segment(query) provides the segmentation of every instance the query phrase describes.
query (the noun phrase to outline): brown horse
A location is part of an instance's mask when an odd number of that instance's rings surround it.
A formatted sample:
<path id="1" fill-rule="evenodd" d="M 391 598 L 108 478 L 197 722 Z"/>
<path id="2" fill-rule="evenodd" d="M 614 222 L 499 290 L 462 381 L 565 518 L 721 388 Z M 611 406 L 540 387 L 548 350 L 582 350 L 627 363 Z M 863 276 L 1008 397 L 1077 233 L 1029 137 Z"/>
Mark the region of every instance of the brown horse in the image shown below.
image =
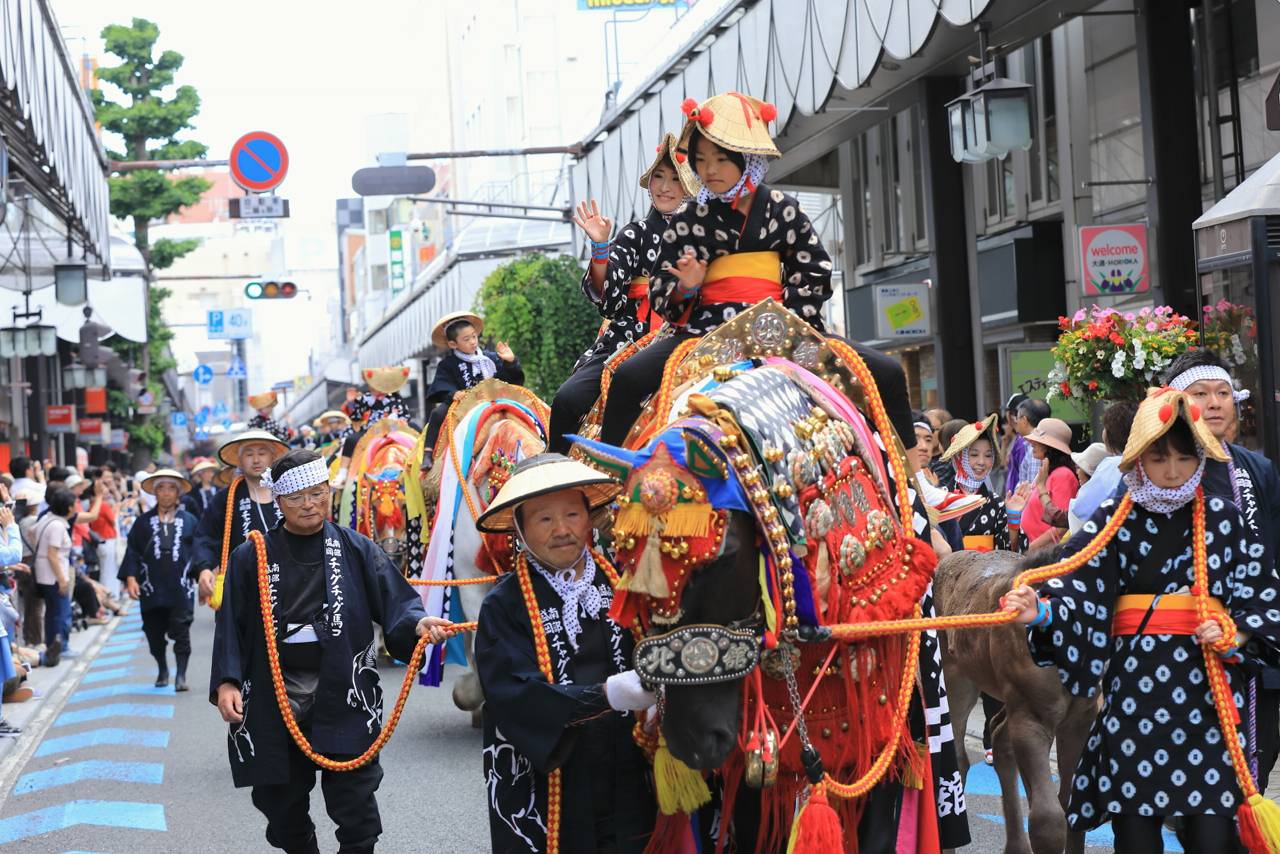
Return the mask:
<path id="1" fill-rule="evenodd" d="M 1084 851 L 1084 833 L 1068 831 L 1064 812 L 1071 789 L 1071 779 L 1098 708 L 1096 700 L 1073 697 L 1062 687 L 1055 668 L 1037 666 L 1029 654 L 1024 626 L 1006 625 L 983 631 L 945 631 L 942 646 L 945 675 L 961 773 L 967 775 L 969 761 L 963 738 L 968 718 L 982 692 L 1005 702 L 1004 708 L 991 723 L 995 769 L 1001 784 L 1006 833 L 1005 854 L 1057 854 L 1065 850 L 1077 854 Z M 937 568 L 933 588 L 939 616 L 993 612 L 1019 572 L 1052 562 L 1051 550 L 1024 557 L 1008 552 L 959 551 L 943 559 Z M 1017 780 L 1020 773 L 1029 801 L 1029 837 L 1023 823 Z M 1056 740 L 1060 781 L 1055 787 L 1050 774 L 1049 753 Z"/>

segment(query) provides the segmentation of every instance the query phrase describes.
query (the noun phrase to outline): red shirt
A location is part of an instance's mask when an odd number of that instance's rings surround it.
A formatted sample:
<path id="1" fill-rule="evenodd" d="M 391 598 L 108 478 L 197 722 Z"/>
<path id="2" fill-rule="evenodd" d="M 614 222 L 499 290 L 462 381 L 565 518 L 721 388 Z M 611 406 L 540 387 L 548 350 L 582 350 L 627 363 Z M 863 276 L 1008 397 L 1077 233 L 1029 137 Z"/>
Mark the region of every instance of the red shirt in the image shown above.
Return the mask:
<path id="1" fill-rule="evenodd" d="M 105 498 L 100 506 L 98 518 L 89 524 L 91 530 L 104 540 L 108 541 L 115 540 L 118 536 L 116 525 L 116 512 L 113 503 Z"/>
<path id="2" fill-rule="evenodd" d="M 1046 488 L 1052 502 L 1057 508 L 1065 510 L 1079 489 L 1079 479 L 1069 466 L 1060 466 L 1049 474 Z M 1021 529 L 1026 535 L 1029 541 L 1034 541 L 1051 527 L 1043 518 L 1044 505 L 1034 489 L 1023 511 L 1021 522 Z"/>

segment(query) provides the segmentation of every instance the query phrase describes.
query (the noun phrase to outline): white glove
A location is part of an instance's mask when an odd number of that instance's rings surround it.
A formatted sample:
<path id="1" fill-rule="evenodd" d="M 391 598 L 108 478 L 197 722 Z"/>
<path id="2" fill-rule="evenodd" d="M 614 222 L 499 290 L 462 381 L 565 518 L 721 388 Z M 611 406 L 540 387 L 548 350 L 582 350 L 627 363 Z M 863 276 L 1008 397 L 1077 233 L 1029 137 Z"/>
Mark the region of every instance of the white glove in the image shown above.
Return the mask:
<path id="1" fill-rule="evenodd" d="M 606 699 L 612 709 L 622 712 L 630 712 L 643 711 L 656 703 L 655 693 L 645 690 L 637 673 L 633 669 L 609 676 L 605 684 Z"/>

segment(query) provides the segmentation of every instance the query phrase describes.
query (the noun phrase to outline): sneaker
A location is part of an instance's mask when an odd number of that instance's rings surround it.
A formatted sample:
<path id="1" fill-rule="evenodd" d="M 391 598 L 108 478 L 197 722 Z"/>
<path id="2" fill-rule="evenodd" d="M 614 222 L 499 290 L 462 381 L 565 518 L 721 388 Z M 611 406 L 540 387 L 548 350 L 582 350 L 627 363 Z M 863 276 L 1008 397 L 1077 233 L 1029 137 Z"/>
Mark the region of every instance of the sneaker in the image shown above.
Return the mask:
<path id="1" fill-rule="evenodd" d="M 986 765 L 990 766 L 994 764 L 994 758 L 992 749 L 986 749 L 984 760 Z"/>
<path id="2" fill-rule="evenodd" d="M 22 732 L 21 728 L 12 724 L 5 719 L 0 718 L 0 737 L 18 737 Z"/>

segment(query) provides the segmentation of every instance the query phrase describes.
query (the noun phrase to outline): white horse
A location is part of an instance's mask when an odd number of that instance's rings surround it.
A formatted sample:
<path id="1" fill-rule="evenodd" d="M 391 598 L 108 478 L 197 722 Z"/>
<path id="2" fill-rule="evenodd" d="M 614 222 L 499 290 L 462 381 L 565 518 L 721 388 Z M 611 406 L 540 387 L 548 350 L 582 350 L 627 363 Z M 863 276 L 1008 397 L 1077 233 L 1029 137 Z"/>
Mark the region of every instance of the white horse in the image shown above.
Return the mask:
<path id="1" fill-rule="evenodd" d="M 518 460 L 541 453 L 546 447 L 546 425 L 550 414 L 546 404 L 526 389 L 489 379 L 456 399 L 451 405 L 429 478 L 439 484 L 429 546 L 422 578 L 437 581 L 462 581 L 498 575 L 509 570 L 512 544 L 508 537 L 480 533 L 475 520 L 484 512 Z M 419 588 L 427 614 L 448 618 L 452 596 L 457 596 L 465 621 L 475 620 L 491 583 L 423 587 Z M 464 635 L 465 652 L 471 669 L 454 684 L 453 699 L 459 709 L 471 712 L 476 723 L 484 698 L 475 672 L 472 636 Z M 432 647 L 428 651 L 428 661 L 440 652 Z"/>

